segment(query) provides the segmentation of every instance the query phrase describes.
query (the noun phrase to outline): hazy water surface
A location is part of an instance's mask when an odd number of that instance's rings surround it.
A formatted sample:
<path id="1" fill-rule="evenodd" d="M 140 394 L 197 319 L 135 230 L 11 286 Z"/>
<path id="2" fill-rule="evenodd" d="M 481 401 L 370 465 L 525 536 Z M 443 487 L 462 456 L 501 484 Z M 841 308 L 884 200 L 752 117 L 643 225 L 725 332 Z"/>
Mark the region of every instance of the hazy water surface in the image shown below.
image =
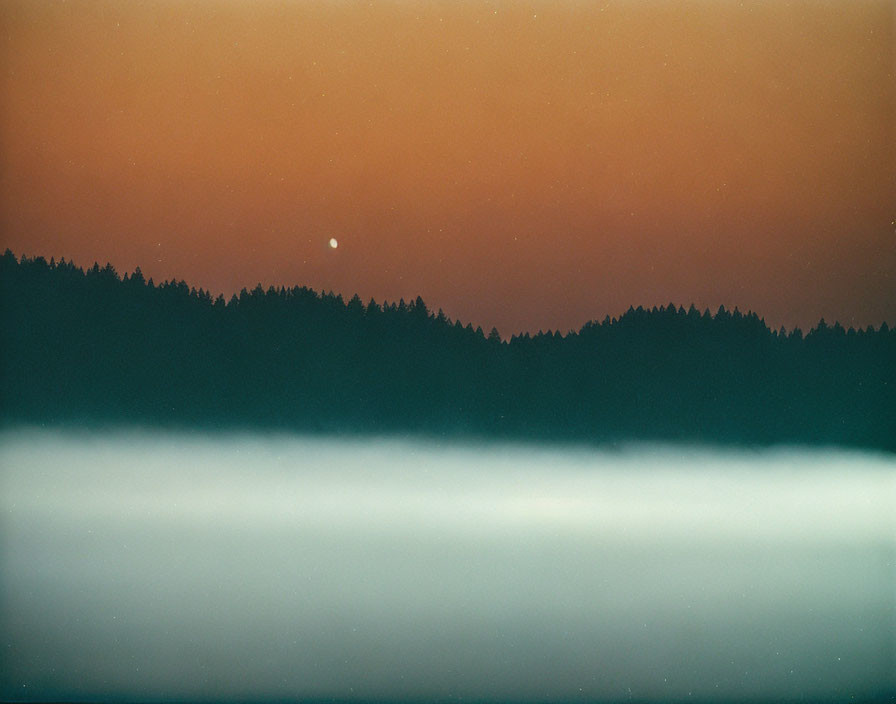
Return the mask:
<path id="1" fill-rule="evenodd" d="M 896 580 L 896 465 L 891 457 L 841 452 L 778 451 L 744 453 L 655 448 L 618 451 L 446 446 L 420 442 L 341 442 L 283 437 L 126 434 L 77 435 L 19 431 L 0 435 L 0 699 L 465 699 L 510 701 L 861 698 L 896 692 Z"/>

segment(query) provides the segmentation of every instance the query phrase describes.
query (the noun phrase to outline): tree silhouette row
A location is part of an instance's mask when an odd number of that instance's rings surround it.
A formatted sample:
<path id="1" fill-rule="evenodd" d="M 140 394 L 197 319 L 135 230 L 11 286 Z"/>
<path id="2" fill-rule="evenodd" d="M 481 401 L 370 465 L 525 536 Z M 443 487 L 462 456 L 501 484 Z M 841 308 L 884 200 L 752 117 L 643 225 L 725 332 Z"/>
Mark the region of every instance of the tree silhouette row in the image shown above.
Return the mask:
<path id="1" fill-rule="evenodd" d="M 633 310 L 565 335 L 551 332 L 516 336 L 507 341 L 429 310 L 421 299 L 382 305 L 300 287 L 244 290 L 227 300 L 175 280 L 156 285 L 138 271 L 120 277 L 111 265 L 83 270 L 68 262 L 16 256 L 8 250 L 0 260 L 0 411 L 4 424 L 26 423 L 265 429 L 337 433 L 419 433 L 490 438 L 598 442 L 649 440 L 749 444 L 789 443 L 860 446 L 896 451 L 896 332 L 884 325 L 857 330 L 821 322 L 811 332 L 772 330 L 756 314 L 720 309 L 714 314 L 672 305 Z"/>

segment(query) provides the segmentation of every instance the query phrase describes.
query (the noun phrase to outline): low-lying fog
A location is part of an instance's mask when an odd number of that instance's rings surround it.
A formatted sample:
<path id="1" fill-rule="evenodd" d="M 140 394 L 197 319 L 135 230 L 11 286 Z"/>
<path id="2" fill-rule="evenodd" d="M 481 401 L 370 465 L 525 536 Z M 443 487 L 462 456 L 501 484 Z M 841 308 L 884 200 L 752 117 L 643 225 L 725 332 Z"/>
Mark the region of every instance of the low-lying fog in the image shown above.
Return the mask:
<path id="1" fill-rule="evenodd" d="M 0 435 L 0 699 L 197 699 L 494 700 L 511 701 L 860 698 L 896 692 L 896 464 L 892 457 L 833 451 L 720 452 L 660 447 L 617 451 L 499 446 L 460 446 L 421 442 L 333 441 L 284 437 L 123 434 L 81 435 L 18 430 Z"/>

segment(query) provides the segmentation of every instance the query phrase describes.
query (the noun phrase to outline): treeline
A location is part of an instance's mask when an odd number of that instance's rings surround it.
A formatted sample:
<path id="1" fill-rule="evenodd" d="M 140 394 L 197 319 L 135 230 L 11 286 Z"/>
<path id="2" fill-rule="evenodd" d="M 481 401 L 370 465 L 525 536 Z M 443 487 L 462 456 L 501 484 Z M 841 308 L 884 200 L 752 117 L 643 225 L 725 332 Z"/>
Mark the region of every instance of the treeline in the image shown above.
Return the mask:
<path id="1" fill-rule="evenodd" d="M 137 271 L 120 277 L 111 265 L 83 270 L 68 262 L 16 256 L 8 250 L 0 259 L 0 412 L 4 423 L 79 424 L 118 423 L 173 427 L 289 429 L 303 432 L 392 433 L 415 432 L 445 435 L 595 442 L 662 440 L 748 444 L 794 443 L 851 445 L 896 451 L 896 332 L 886 326 L 857 330 L 821 323 L 809 332 L 772 330 L 756 314 L 721 309 L 715 314 L 673 306 L 631 309 L 622 316 L 588 324 L 576 333 L 516 336 L 506 341 L 428 310 L 422 299 L 381 305 L 300 288 L 256 288 L 225 300 L 176 280 L 157 285 Z"/>

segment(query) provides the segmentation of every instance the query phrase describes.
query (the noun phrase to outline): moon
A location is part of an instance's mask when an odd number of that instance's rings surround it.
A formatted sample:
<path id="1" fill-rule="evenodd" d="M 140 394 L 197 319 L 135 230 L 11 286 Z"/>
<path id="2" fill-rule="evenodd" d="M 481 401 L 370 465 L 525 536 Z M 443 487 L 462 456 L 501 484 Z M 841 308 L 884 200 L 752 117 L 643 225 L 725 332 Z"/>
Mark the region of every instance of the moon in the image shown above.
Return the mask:
<path id="1" fill-rule="evenodd" d="M 334 238 L 330 238 L 329 243 L 330 248 L 335 249 L 338 247 L 338 241 Z"/>

